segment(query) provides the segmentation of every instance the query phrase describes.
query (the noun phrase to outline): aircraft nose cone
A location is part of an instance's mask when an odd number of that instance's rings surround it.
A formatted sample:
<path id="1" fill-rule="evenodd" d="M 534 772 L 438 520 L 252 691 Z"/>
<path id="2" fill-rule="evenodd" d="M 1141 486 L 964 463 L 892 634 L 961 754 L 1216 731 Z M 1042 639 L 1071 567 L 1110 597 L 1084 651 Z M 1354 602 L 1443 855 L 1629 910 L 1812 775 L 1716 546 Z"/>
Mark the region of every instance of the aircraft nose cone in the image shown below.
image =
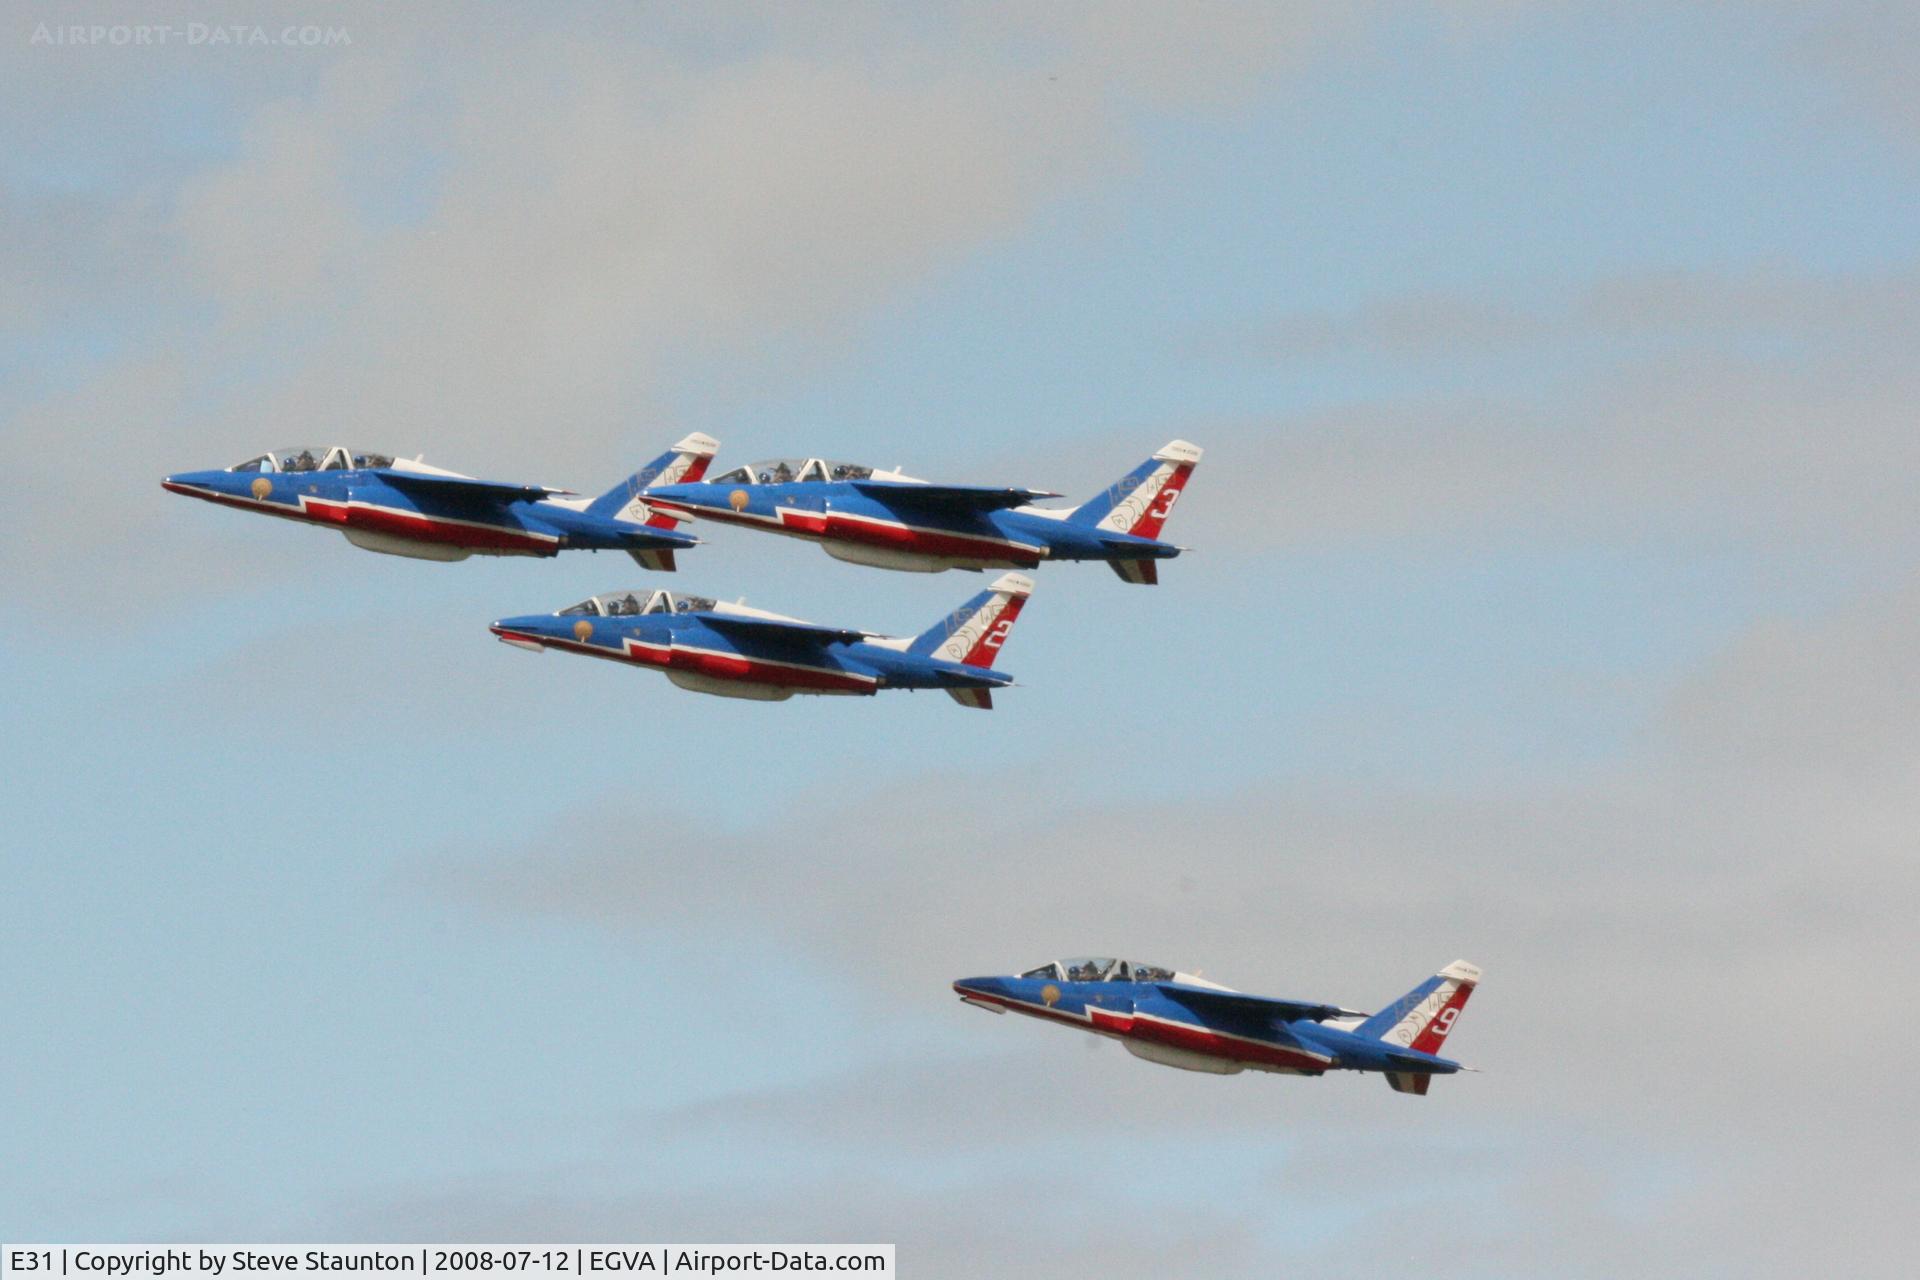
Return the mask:
<path id="1" fill-rule="evenodd" d="M 186 496 L 202 497 L 210 490 L 225 492 L 228 486 L 223 483 L 228 478 L 227 473 L 200 471 L 172 474 L 163 478 L 162 487 L 167 491 Z"/>
<path id="2" fill-rule="evenodd" d="M 518 617 L 497 620 L 490 624 L 489 630 L 504 643 L 536 652 L 542 651 L 542 632 L 537 624 L 539 620 L 531 617 Z"/>
<path id="3" fill-rule="evenodd" d="M 992 996 L 1003 996 L 1007 990 L 1003 979 L 991 977 L 971 977 L 955 981 L 952 985 L 954 991 L 963 997 L 975 995 Z"/>

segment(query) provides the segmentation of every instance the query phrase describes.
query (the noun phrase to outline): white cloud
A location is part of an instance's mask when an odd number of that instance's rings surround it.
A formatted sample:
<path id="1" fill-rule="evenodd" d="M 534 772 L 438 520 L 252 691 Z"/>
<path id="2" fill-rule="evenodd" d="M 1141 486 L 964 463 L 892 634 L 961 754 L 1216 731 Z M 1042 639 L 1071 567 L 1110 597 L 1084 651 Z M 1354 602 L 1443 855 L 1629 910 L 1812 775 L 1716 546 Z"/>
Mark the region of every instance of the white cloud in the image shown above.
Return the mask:
<path id="1" fill-rule="evenodd" d="M 9 576 L 44 575 L 45 557 L 19 555 L 20 534 L 65 508 L 48 498 L 98 474 L 97 454 L 114 456 L 130 493 L 66 531 L 57 568 L 70 572 L 111 552 L 134 585 L 146 577 L 133 531 L 156 557 L 181 550 L 149 489 L 163 472 L 223 463 L 287 440 L 343 438 L 430 453 L 444 463 L 565 483 L 613 477 L 676 429 L 661 421 L 663 384 L 692 367 L 748 378 L 769 343 L 830 350 L 856 332 L 874 304 L 975 248 L 1017 230 L 1044 204 L 1124 165 L 1131 145 L 1124 109 L 1142 94 L 1214 101 L 1265 74 L 1320 24 L 1278 17 L 1264 6 L 1216 6 L 1199 22 L 1161 10 L 1015 5 L 991 14 L 963 10 L 924 21 L 883 8 L 873 24 L 797 24 L 779 6 L 743 11 L 698 34 L 670 9 L 606 15 L 587 10 L 551 23 L 503 10 L 439 25 L 374 9 L 328 14 L 356 33 L 352 46 L 269 77 L 264 53 L 234 56 L 235 71 L 182 49 L 166 75 L 107 50 L 13 59 L 46 100 L 80 114 L 106 95 L 141 94 L 163 114 L 190 74 L 214 76 L 236 100 L 237 148 L 218 162 L 179 162 L 79 210 L 39 193 L 12 201 L 29 230 L 7 271 L 30 286 L 7 314 L 29 330 L 78 320 L 51 303 L 47 252 L 175 305 L 166 324 L 150 314 L 131 348 L 77 366 L 78 382 L 13 396 L 0 456 L 25 489 L 6 515 Z"/>
<path id="2" fill-rule="evenodd" d="M 736 931 L 771 936 L 858 980 L 878 1022 L 922 1016 L 965 973 L 1009 971 L 1061 952 L 1116 951 L 1188 966 L 1249 989 L 1350 1003 L 1382 1002 L 1458 953 L 1489 971 L 1454 1050 L 1488 1074 L 1447 1081 L 1443 1131 L 1491 1134 L 1524 1171 L 1496 1181 L 1505 1209 L 1457 1221 L 1454 1202 L 1399 1204 L 1445 1273 L 1480 1274 L 1503 1257 L 1523 1271 L 1563 1258 L 1573 1274 L 1602 1274 L 1649 1238 L 1674 1275 L 1735 1258 L 1741 1274 L 1798 1274 L 1814 1264 L 1884 1274 L 1898 1228 L 1876 1216 L 1915 1191 L 1902 1066 L 1911 1040 L 1899 1011 L 1915 976 L 1907 933 L 1920 899 L 1913 833 L 1920 828 L 1920 614 L 1913 580 L 1813 623 L 1764 623 L 1687 681 L 1627 757 L 1588 775 L 1476 799 L 1317 779 L 1224 797 L 1148 795 L 1132 805 L 1074 804 L 1071 777 L 1038 792 L 1022 779 L 947 775 L 892 790 L 816 798 L 808 819 L 732 833 L 613 810 L 572 826 L 648 831 L 646 846 L 556 854 L 551 845 L 438 866 L 426 883 L 493 911 L 557 916 L 636 933 L 690 921 L 723 950 Z M 864 1107 L 887 1120 L 873 1158 L 965 1163 L 972 1130 L 952 1117 L 988 1114 L 1012 1133 L 1100 1135 L 1107 1114 L 1214 1143 L 1296 1088 L 1289 1136 L 1329 1144 L 1381 1120 L 1368 1081 L 1200 1081 L 1108 1056 L 1064 1116 L 1039 1114 L 1021 1083 L 1062 1071 L 1057 1030 L 979 1018 L 973 1032 L 1005 1058 L 928 1069 L 968 1075 L 936 1090 L 907 1077 L 807 1091 L 806 1108 L 749 1096 L 647 1125 L 654 1137 L 744 1123 L 768 1144 L 822 1142 Z M 1588 1158 L 1603 1134 L 1623 1162 L 1599 1206 Z M 1808 1215 L 1855 1223 L 1851 1236 L 1799 1231 Z M 1342 1257 L 1334 1272 L 1392 1257 L 1384 1242 Z M 1366 1181 L 1348 1155 L 1343 1190 L 1364 1203 Z M 1773 1217 L 1748 1210 L 1795 1199 L 1802 1211 Z M 1805 1161 L 1814 1150 L 1868 1179 Z M 1265 1244 L 1254 1251 L 1271 1264 L 1297 1255 Z M 917 1225 L 938 1215 L 897 1205 Z"/>

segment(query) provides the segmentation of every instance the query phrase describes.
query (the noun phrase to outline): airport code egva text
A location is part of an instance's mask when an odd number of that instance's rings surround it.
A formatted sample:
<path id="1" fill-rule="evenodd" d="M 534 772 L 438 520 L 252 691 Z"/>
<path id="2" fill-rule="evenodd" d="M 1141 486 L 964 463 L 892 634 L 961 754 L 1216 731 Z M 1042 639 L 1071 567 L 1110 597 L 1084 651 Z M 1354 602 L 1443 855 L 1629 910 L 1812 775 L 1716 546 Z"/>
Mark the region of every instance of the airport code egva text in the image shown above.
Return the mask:
<path id="1" fill-rule="evenodd" d="M 440 1275 L 498 1272 L 556 1276 L 635 1275 L 821 1274 L 893 1275 L 893 1245 L 573 1245 L 520 1248 L 499 1246 L 346 1246 L 320 1247 L 231 1246 L 0 1246 L 0 1280 L 49 1280 L 56 1276 L 98 1277 L 102 1280 L 147 1280 L 186 1274 L 205 1276 L 380 1272 Z"/>

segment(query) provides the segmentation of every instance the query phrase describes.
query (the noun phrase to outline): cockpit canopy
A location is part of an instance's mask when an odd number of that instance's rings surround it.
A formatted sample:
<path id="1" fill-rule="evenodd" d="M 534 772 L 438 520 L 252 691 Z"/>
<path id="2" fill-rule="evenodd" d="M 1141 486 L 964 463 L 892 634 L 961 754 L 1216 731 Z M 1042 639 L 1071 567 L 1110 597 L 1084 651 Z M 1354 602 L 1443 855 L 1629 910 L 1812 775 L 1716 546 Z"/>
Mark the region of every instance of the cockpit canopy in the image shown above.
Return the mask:
<path id="1" fill-rule="evenodd" d="M 688 613 L 712 610 L 717 603 L 713 598 L 656 590 L 644 591 L 618 591 L 598 595 L 558 611 L 558 616 L 598 616 L 613 617 L 636 616 L 647 614 Z"/>
<path id="2" fill-rule="evenodd" d="M 392 466 L 393 456 L 339 446 L 303 446 L 272 451 L 227 468 L 231 472 L 299 473 L 315 471 L 383 468 Z"/>
<path id="3" fill-rule="evenodd" d="M 1138 962 L 1098 957 L 1080 957 L 1053 962 L 1020 974 L 1024 978 L 1038 978 L 1072 982 L 1163 982 L 1175 980 L 1176 971 L 1170 968 Z"/>
<path id="4" fill-rule="evenodd" d="M 817 458 L 786 458 L 761 461 L 732 469 L 718 476 L 708 478 L 708 483 L 734 485 L 775 484 L 858 480 L 871 478 L 876 470 L 872 467 Z"/>

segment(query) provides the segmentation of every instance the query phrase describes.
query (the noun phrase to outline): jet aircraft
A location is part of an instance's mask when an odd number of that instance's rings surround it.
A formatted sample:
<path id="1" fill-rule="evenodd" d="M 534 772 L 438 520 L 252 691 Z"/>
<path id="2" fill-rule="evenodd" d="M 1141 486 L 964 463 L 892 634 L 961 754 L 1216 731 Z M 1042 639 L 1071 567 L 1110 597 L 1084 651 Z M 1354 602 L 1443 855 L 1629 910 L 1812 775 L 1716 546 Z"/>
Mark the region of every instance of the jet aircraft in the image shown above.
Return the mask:
<path id="1" fill-rule="evenodd" d="M 1370 1015 L 1329 1005 L 1245 994 L 1186 973 L 1148 964 L 1103 958 L 1055 961 L 1016 976 L 966 978 L 952 985 L 963 1002 L 997 1013 L 1011 1010 L 1120 1040 L 1128 1051 L 1151 1062 L 1192 1071 L 1231 1075 L 1247 1068 L 1278 1073 L 1317 1076 L 1334 1069 L 1382 1073 L 1395 1091 L 1425 1095 L 1433 1076 L 1473 1069 L 1437 1055 L 1480 977 L 1480 969 L 1464 961 L 1453 962 L 1378 1013 Z"/>
<path id="2" fill-rule="evenodd" d="M 503 642 L 535 651 L 553 648 L 659 669 L 677 686 L 700 693 L 776 702 L 800 694 L 872 695 L 882 689 L 942 689 L 963 706 L 991 710 L 991 690 L 1011 684 L 1013 677 L 991 668 L 1034 586 L 1029 578 L 1007 573 L 916 638 L 894 638 L 863 631 L 822 626 L 710 598 L 661 591 L 615 592 L 593 597 L 553 614 L 512 617 L 493 622 L 491 629 Z"/>
<path id="3" fill-rule="evenodd" d="M 813 540 L 840 560 L 895 570 L 933 572 L 951 569 L 1035 568 L 1044 560 L 1105 560 L 1125 582 L 1157 583 L 1157 561 L 1177 556 L 1182 549 L 1158 538 L 1203 450 L 1176 439 L 1092 500 L 1072 509 L 1042 508 L 1032 503 L 1061 495 L 1030 489 L 931 484 L 900 473 L 816 458 L 778 459 L 737 467 L 704 482 L 656 483 L 645 498 L 656 509 Z"/>
<path id="4" fill-rule="evenodd" d="M 700 480 L 718 444 L 697 432 L 600 497 L 591 499 L 558 489 L 477 479 L 410 460 L 338 446 L 277 450 L 223 469 L 169 475 L 162 484 L 170 492 L 340 530 L 352 544 L 376 552 L 437 561 L 457 561 L 474 554 L 552 556 L 565 549 L 624 550 L 645 568 L 672 571 L 676 549 L 696 545 L 699 540 L 677 529 L 679 517 L 650 509 L 639 495 L 650 484 Z"/>

